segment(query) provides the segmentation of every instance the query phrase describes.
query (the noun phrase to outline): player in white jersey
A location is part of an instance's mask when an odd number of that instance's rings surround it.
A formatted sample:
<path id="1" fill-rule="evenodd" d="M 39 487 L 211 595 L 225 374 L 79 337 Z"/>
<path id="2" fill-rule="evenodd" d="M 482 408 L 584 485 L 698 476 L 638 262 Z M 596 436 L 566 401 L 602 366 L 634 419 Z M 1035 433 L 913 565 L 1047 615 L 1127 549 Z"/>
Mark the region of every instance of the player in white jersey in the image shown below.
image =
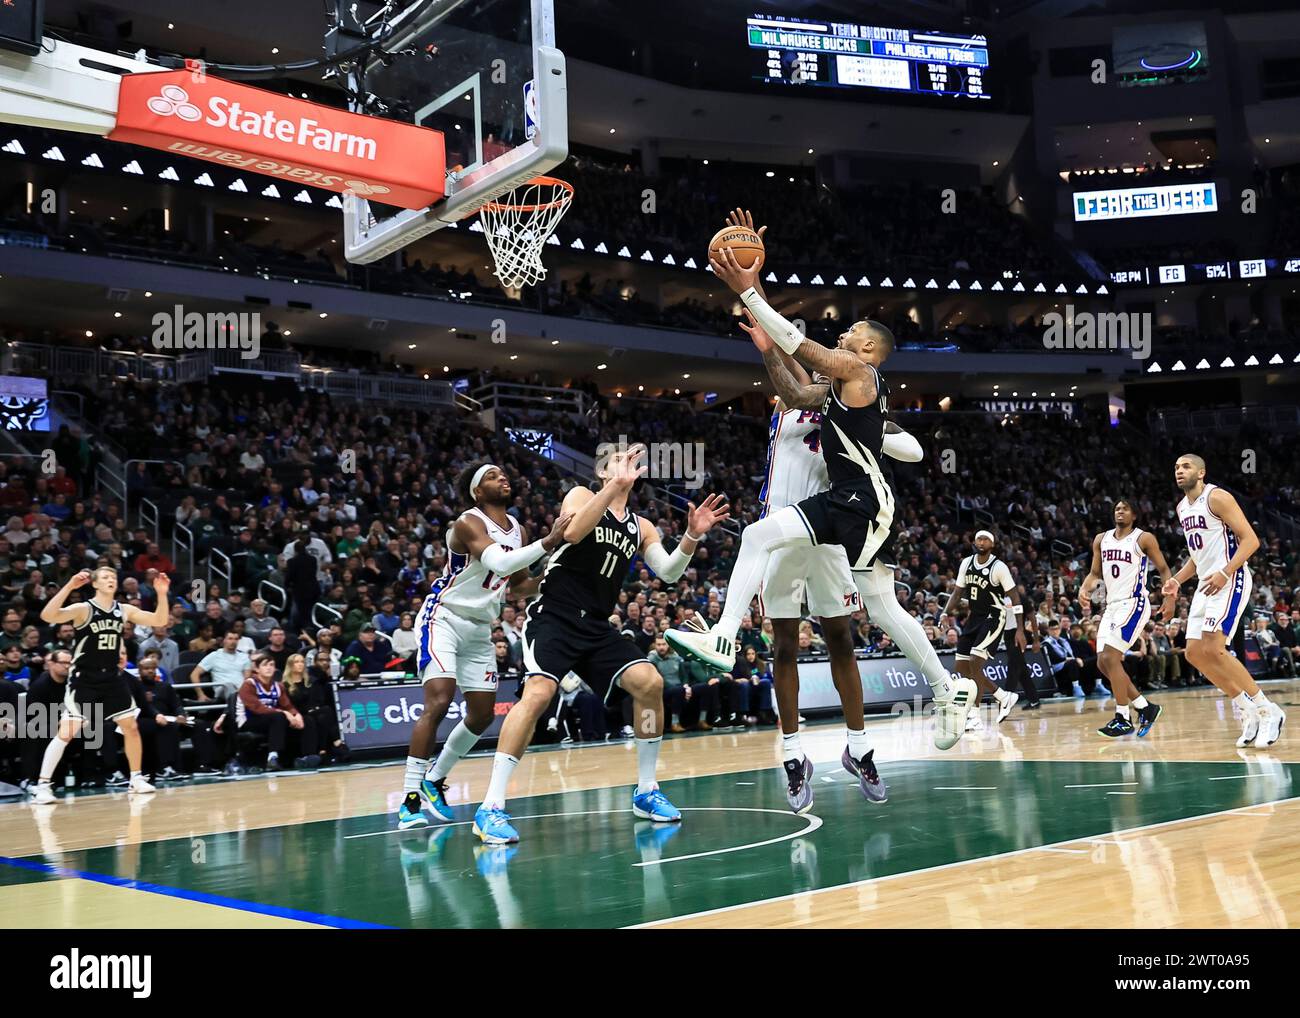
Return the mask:
<path id="1" fill-rule="evenodd" d="M 463 503 L 473 505 L 454 522 L 447 539 L 447 562 L 443 574 L 434 582 L 418 616 L 418 672 L 424 688 L 424 711 L 414 726 L 405 770 L 404 797 L 398 811 L 398 827 L 404 829 L 427 826 L 421 796 L 440 819 L 451 820 L 455 816 L 445 797 L 445 779 L 456 762 L 469 752 L 493 719 L 498 679 L 490 630 L 508 593 L 516 598 L 535 595 L 539 580 L 528 575 L 528 568 L 560 544 L 571 514 L 561 515 L 547 537 L 526 546 L 523 526 L 506 512 L 512 496 L 511 483 L 501 467 L 484 463 L 467 466 L 456 482 Z M 439 725 L 445 717 L 458 685 L 465 699 L 465 714 L 449 735 L 435 763 L 429 760 Z"/>
<path id="2" fill-rule="evenodd" d="M 1079 600 L 1086 618 L 1091 612 L 1091 597 L 1098 583 L 1104 583 L 1106 604 L 1097 634 L 1098 666 L 1106 677 L 1116 701 L 1116 716 L 1098 731 L 1110 738 L 1133 734 L 1144 737 L 1160 715 L 1162 709 L 1139 693 L 1123 666 L 1124 655 L 1142 632 L 1152 614 L 1147 587 L 1149 567 L 1154 564 L 1163 582 L 1170 580 L 1170 570 L 1153 534 L 1134 527 L 1135 509 L 1128 499 L 1120 499 L 1114 506 L 1115 528 L 1095 536 L 1090 571 L 1080 587 Z M 1166 594 L 1160 612 L 1161 621 L 1171 619 L 1175 612 L 1175 596 Z M 1130 704 L 1138 713 L 1138 726 L 1134 726 L 1130 717 Z"/>
<path id="3" fill-rule="evenodd" d="M 1176 596 L 1182 584 L 1195 575 L 1199 584 L 1191 602 L 1186 632 L 1186 659 L 1232 699 L 1242 715 L 1243 731 L 1236 745 L 1266 748 L 1278 739 L 1286 715 L 1266 698 L 1243 664 L 1229 653 L 1228 646 L 1248 605 L 1252 587 L 1251 575 L 1246 563 L 1259 547 L 1259 540 L 1234 497 L 1222 488 L 1205 482 L 1205 460 L 1194 454 L 1183 454 L 1175 463 L 1175 479 L 1184 496 L 1178 504 L 1178 514 L 1190 554 L 1188 561 L 1162 587 L 1163 594 Z"/>

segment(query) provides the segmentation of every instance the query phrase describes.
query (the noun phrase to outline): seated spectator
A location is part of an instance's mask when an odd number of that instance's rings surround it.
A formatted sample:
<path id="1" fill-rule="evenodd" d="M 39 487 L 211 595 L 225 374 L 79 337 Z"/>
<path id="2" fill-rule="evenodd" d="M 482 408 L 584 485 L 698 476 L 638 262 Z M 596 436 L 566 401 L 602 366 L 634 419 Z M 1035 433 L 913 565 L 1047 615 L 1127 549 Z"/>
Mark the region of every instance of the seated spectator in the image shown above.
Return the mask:
<path id="1" fill-rule="evenodd" d="M 256 598 L 250 603 L 251 614 L 245 618 L 244 632 L 259 646 L 264 645 L 272 630 L 281 626 L 278 620 L 269 614 L 267 602 L 260 598 Z"/>
<path id="2" fill-rule="evenodd" d="M 312 667 L 308 668 L 303 654 L 293 654 L 288 659 L 282 677 L 286 693 L 301 715 L 313 719 L 318 733 L 318 754 L 323 765 L 331 761 L 344 762 L 349 758 L 349 751 L 341 736 L 329 667 L 328 651 L 320 651 Z"/>
<path id="3" fill-rule="evenodd" d="M 1285 610 L 1278 610 L 1275 615 L 1275 620 L 1269 626 L 1270 631 L 1276 639 L 1280 652 L 1280 660 L 1283 673 L 1289 677 L 1295 677 L 1297 673 L 1297 661 L 1300 656 L 1300 636 L 1292 625 L 1290 618 Z"/>
<path id="4" fill-rule="evenodd" d="M 394 612 L 394 601 L 390 596 L 381 600 L 381 610 L 372 617 L 371 622 L 377 631 L 390 636 L 400 624 L 402 618 Z"/>
<path id="5" fill-rule="evenodd" d="M 133 564 L 133 571 L 139 574 L 144 574 L 151 569 L 170 575 L 176 571 L 176 567 L 169 557 L 164 554 L 157 543 L 149 542 L 145 552 L 137 557 Z"/>
<path id="6" fill-rule="evenodd" d="M 187 779 L 190 775 L 182 771 L 180 745 L 185 734 L 194 730 L 194 722 L 185 712 L 178 693 L 159 673 L 159 652 L 152 649 L 141 654 L 132 688 L 140 713 L 137 720 L 143 745 L 143 771 L 159 780 L 172 781 Z M 211 756 L 200 753 L 201 763 L 209 774 L 215 770 Z M 202 745 L 210 754 L 212 741 L 195 740 L 196 752 Z"/>
<path id="7" fill-rule="evenodd" d="M 776 720 L 772 707 L 773 680 L 771 671 L 766 662 L 759 657 L 755 648 L 750 646 L 740 651 L 732 673 L 733 678 L 732 695 L 733 714 L 747 725 L 761 724 L 768 725 L 775 724 Z"/>
<path id="8" fill-rule="evenodd" d="M 171 681 L 169 676 L 173 674 L 179 666 L 180 649 L 175 640 L 171 638 L 169 627 L 159 627 L 154 629 L 151 636 L 140 643 L 139 651 L 142 656 L 152 650 L 156 650 L 159 655 L 159 668 L 164 681 Z"/>
<path id="9" fill-rule="evenodd" d="M 239 731 L 247 730 L 266 734 L 270 748 L 266 765 L 269 771 L 285 770 L 282 759 L 286 757 L 291 744 L 296 747 L 295 767 L 318 767 L 318 735 L 315 719 L 300 713 L 277 678 L 275 659 L 263 652 L 253 661 L 251 673 L 239 688 L 236 704 L 235 723 Z"/>
<path id="10" fill-rule="evenodd" d="M 252 662 L 250 656 L 237 650 L 238 636 L 233 631 L 226 634 L 219 649 L 211 651 L 192 670 L 191 681 L 201 686 L 210 685 L 214 691 L 211 698 L 203 688 L 197 689 L 197 700 L 204 702 L 214 698 L 219 701 L 240 690 L 252 672 Z"/>
<path id="11" fill-rule="evenodd" d="M 392 652 L 395 657 L 402 657 L 408 661 L 408 671 L 414 673 L 415 669 L 414 657 L 418 648 L 419 637 L 414 628 L 414 615 L 410 612 L 404 612 L 400 617 L 399 627 L 391 633 Z"/>
<path id="12" fill-rule="evenodd" d="M 0 657 L 0 678 L 13 683 L 26 690 L 30 684 L 32 676 L 30 670 L 23 660 L 23 652 L 20 644 L 12 644 Z"/>
<path id="13" fill-rule="evenodd" d="M 387 666 L 393 655 L 390 644 L 376 635 L 376 627 L 371 623 L 367 622 L 362 625 L 357 637 L 347 647 L 345 656 L 355 658 L 360 662 L 362 674 L 375 675 L 387 670 Z"/>

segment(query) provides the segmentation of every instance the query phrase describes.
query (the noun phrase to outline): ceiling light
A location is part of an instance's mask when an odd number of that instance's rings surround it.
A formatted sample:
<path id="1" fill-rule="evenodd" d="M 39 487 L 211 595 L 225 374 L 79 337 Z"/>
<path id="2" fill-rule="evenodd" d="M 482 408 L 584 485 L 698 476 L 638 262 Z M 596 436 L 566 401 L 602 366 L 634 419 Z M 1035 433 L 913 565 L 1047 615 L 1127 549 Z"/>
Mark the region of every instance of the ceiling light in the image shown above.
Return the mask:
<path id="1" fill-rule="evenodd" d="M 328 313 L 326 312 L 321 312 L 320 311 L 319 316 L 322 320 L 328 317 Z"/>

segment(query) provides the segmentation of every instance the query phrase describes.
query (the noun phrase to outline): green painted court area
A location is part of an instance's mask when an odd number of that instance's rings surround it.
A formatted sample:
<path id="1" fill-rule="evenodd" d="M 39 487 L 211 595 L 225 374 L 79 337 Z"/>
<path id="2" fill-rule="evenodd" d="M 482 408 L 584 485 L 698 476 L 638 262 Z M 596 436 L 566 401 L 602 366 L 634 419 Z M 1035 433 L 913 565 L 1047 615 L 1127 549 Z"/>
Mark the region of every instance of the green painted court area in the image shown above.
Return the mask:
<path id="1" fill-rule="evenodd" d="M 388 814 L 202 837 L 201 847 L 185 838 L 131 848 L 132 870 L 123 871 L 127 850 L 119 847 L 76 852 L 42 861 L 72 872 L 122 878 L 148 890 L 341 925 L 360 923 L 422 928 L 523 927 L 620 927 L 970 860 L 1289 798 L 1299 765 L 1281 765 L 1267 774 L 1226 763 L 1017 762 L 928 761 L 893 764 L 886 774 L 892 793 L 887 805 L 868 805 L 846 773 L 825 764 L 814 778 L 817 798 L 812 813 L 800 818 L 785 810 L 781 774 L 771 769 L 667 782 L 664 790 L 686 814 L 681 827 L 663 827 L 633 819 L 626 789 L 603 789 L 517 799 L 511 805 L 522 840 L 518 847 L 486 848 L 470 832 L 471 807 L 459 807 L 460 823 L 399 834 Z M 0 866 L 0 884 L 50 878 L 12 865 Z"/>

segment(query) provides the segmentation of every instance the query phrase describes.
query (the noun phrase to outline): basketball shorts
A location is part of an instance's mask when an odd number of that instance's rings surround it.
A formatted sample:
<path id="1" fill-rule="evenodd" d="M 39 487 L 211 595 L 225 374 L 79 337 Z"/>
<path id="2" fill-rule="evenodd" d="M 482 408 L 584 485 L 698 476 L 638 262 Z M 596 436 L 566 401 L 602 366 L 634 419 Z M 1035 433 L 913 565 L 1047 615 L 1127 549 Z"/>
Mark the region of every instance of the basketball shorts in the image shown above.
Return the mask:
<path id="1" fill-rule="evenodd" d="M 1218 631 L 1224 634 L 1226 640 L 1231 641 L 1248 606 L 1253 587 L 1252 577 L 1249 568 L 1243 567 L 1232 576 L 1230 581 L 1214 595 L 1208 595 L 1199 589 L 1199 585 L 1204 583 L 1204 578 L 1197 576 L 1198 588 L 1191 601 L 1186 631 L 1186 639 L 1199 639 L 1203 633 Z"/>
<path id="2" fill-rule="evenodd" d="M 606 618 L 576 616 L 568 612 L 549 610 L 539 601 L 529 607 L 521 637 L 525 667 L 525 681 L 538 674 L 559 682 L 570 670 L 578 675 L 607 703 L 619 702 L 624 694 L 619 688 L 619 678 L 628 667 L 641 662 L 650 663 L 633 639 L 612 628 Z"/>
<path id="3" fill-rule="evenodd" d="M 69 717 L 94 723 L 100 720 L 113 721 L 128 716 L 134 716 L 139 712 L 128 681 L 122 673 L 74 673 L 70 677 L 64 700 L 64 707 Z"/>
<path id="4" fill-rule="evenodd" d="M 990 652 L 1004 635 L 1006 619 L 1005 611 L 995 615 L 969 618 L 959 634 L 955 657 L 961 659 L 977 658 L 987 659 Z M 1011 636 L 1014 640 L 1014 630 Z"/>
<path id="5" fill-rule="evenodd" d="M 1122 653 L 1128 650 L 1141 633 L 1151 617 L 1152 611 L 1149 598 L 1144 593 L 1138 597 L 1107 603 L 1097 631 L 1097 647 L 1110 646 Z"/>
<path id="6" fill-rule="evenodd" d="M 820 618 L 840 617 L 860 610 L 860 597 L 843 547 L 826 544 L 810 548 L 798 546 L 777 549 L 770 557 L 768 567 L 758 593 L 760 610 L 763 616 L 772 619 L 799 619 L 803 617 L 803 606 L 806 601 L 809 615 Z"/>
<path id="7" fill-rule="evenodd" d="M 437 679 L 453 678 L 462 692 L 475 691 L 496 692 L 498 681 L 495 652 L 491 637 L 491 624 L 463 618 L 446 606 L 439 604 L 421 624 L 417 661 L 421 682 Z"/>
<path id="8" fill-rule="evenodd" d="M 807 526 L 814 545 L 841 545 L 852 571 L 869 571 L 877 560 L 887 565 L 894 564 L 893 540 L 894 500 L 892 492 L 886 484 L 866 479 L 858 482 L 836 486 L 805 499 L 794 506 Z"/>

